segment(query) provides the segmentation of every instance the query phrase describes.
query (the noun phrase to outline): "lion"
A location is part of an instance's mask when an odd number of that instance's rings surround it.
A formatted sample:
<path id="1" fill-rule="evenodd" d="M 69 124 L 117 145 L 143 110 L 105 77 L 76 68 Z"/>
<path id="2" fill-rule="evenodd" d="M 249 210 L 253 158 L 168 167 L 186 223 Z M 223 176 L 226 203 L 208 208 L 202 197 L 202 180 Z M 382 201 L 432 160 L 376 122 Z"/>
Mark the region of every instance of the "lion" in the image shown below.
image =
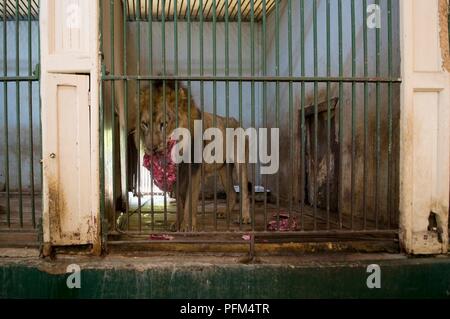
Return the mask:
<path id="1" fill-rule="evenodd" d="M 140 142 L 146 155 L 150 155 L 164 150 L 173 131 L 177 128 L 176 124 L 178 121 L 178 128 L 187 128 L 191 131 L 192 146 L 194 136 L 193 132 L 195 120 L 203 120 L 203 130 L 213 127 L 220 129 L 225 137 L 226 128 L 240 128 L 239 122 L 233 118 L 227 118 L 209 113 L 200 111 L 186 87 L 174 81 L 165 81 L 165 93 L 163 81 L 155 81 L 152 86 L 152 90 L 148 87 L 141 90 L 140 95 L 140 121 L 139 125 L 140 137 L 135 132 L 135 139 L 136 147 Z M 174 226 L 177 230 L 186 232 L 191 231 L 196 231 L 197 227 L 196 216 L 201 185 L 202 169 L 206 178 L 217 171 L 226 194 L 227 202 L 227 213 L 229 214 L 235 208 L 237 195 L 233 183 L 233 170 L 237 175 L 242 193 L 242 224 L 249 224 L 251 220 L 250 215 L 250 208 L 247 163 L 239 163 L 235 159 L 233 164 L 228 162 L 208 164 L 203 159 L 201 163 L 181 163 L 178 167 L 178 174 L 174 192 L 176 196 L 177 210 L 177 220 Z M 248 143 L 245 143 L 246 162 L 248 160 Z M 192 210 L 192 222 L 189 224 L 191 208 Z M 206 145 L 211 141 L 204 141 L 202 145 Z M 178 98 L 178 110 L 176 107 Z M 188 108 L 190 104 L 190 113 Z"/>

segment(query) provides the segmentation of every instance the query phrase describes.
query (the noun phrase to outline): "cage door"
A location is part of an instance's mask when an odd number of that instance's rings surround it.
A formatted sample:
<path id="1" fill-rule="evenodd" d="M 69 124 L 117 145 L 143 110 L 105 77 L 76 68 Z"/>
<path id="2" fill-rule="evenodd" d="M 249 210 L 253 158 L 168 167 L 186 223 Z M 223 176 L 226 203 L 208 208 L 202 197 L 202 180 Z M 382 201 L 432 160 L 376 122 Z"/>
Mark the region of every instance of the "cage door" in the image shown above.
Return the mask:
<path id="1" fill-rule="evenodd" d="M 91 189 L 90 146 L 89 80 L 89 76 L 83 75 L 50 74 L 45 81 L 46 102 L 43 106 L 43 150 L 44 194 L 44 241 L 56 245 L 86 244 L 92 243 L 93 233 L 92 208 L 90 198 Z"/>

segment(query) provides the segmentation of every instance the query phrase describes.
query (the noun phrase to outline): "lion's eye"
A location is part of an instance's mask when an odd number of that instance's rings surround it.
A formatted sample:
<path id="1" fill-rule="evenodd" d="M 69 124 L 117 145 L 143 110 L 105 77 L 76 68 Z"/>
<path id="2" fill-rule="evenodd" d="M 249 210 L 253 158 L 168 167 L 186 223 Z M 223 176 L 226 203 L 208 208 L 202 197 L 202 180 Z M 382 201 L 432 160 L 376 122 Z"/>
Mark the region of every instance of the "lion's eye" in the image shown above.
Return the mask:
<path id="1" fill-rule="evenodd" d="M 148 124 L 146 122 L 142 121 L 141 124 L 141 126 L 143 130 L 147 130 L 148 128 Z"/>

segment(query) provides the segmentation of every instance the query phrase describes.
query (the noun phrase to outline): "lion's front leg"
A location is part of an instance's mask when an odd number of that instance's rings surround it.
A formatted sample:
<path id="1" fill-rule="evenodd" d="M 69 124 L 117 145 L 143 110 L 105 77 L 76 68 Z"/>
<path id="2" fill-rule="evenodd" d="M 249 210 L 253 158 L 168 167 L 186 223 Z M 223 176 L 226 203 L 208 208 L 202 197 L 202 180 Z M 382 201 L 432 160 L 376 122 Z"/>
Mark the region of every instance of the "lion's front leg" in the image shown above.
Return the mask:
<path id="1" fill-rule="evenodd" d="M 184 207 L 184 197 L 186 197 L 182 194 L 177 194 L 176 199 L 177 210 L 176 211 L 176 218 L 175 222 L 170 225 L 170 230 L 175 232 L 176 231 L 180 231 L 182 226 L 183 221 Z"/>
<path id="2" fill-rule="evenodd" d="M 220 176 L 222 184 L 226 193 L 227 200 L 227 204 L 226 211 L 227 216 L 231 216 L 231 212 L 232 212 L 234 208 L 236 203 L 236 199 L 237 195 L 233 185 L 233 176 L 232 172 L 233 166 L 232 164 L 225 164 L 219 171 Z M 217 213 L 218 217 L 223 217 L 223 212 L 221 215 Z"/>
<path id="3" fill-rule="evenodd" d="M 200 192 L 201 170 L 199 169 L 193 169 L 191 173 L 191 177 L 188 184 L 188 188 L 186 194 L 184 209 L 184 216 L 183 221 L 181 225 L 181 231 L 186 232 L 192 231 L 196 231 L 197 227 L 196 218 L 197 216 L 198 200 Z"/>
<path id="4" fill-rule="evenodd" d="M 242 224 L 250 224 L 251 220 L 250 211 L 250 202 L 248 188 L 248 174 L 247 163 L 242 163 L 244 164 L 240 164 L 236 165 L 236 167 L 240 188 L 240 199 L 242 202 Z"/>

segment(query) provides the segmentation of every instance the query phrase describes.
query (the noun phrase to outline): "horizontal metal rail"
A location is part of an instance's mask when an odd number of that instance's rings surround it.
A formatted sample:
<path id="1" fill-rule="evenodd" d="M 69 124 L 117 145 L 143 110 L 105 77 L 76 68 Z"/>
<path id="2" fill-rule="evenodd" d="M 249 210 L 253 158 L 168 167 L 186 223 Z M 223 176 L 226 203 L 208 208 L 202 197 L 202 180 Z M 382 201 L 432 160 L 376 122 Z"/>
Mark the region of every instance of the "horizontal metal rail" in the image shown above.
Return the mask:
<path id="1" fill-rule="evenodd" d="M 220 232 L 209 232 L 171 233 L 172 238 L 164 240 L 160 239 L 150 238 L 149 235 L 137 234 L 130 232 L 123 234 L 112 233 L 109 235 L 110 239 L 108 245 L 141 244 L 249 244 L 252 239 L 257 243 L 262 244 L 269 243 L 292 242 L 292 241 L 305 243 L 310 242 L 339 242 L 354 241 L 377 242 L 391 241 L 392 242 L 398 242 L 398 231 L 394 230 L 378 231 L 305 231 L 301 232 L 297 231 L 281 232 Z M 250 236 L 244 240 L 243 235 Z M 158 233 L 152 233 L 152 235 L 158 235 Z"/>
<path id="2" fill-rule="evenodd" d="M 0 78 L 0 82 L 19 82 L 23 81 L 24 82 L 35 81 L 39 81 L 39 76 L 1 76 Z"/>
<path id="3" fill-rule="evenodd" d="M 239 231 L 200 231 L 202 230 L 194 232 L 183 232 L 151 231 L 148 235 L 138 231 L 114 232 L 110 232 L 109 235 L 132 235 L 142 237 L 150 235 L 170 235 L 186 237 L 204 236 L 225 235 L 232 235 L 236 236 L 247 235 L 253 235 L 261 237 L 267 237 L 300 236 L 310 237 L 319 236 L 342 236 L 346 235 L 359 236 L 367 236 L 380 237 L 388 235 L 395 236 L 399 232 L 396 230 L 339 230 L 313 231 Z"/>
<path id="4" fill-rule="evenodd" d="M 292 76 L 178 76 L 162 75 L 158 76 L 146 75 L 107 75 L 102 77 L 102 81 L 113 81 L 117 80 L 136 81 L 192 81 L 215 82 L 275 82 L 273 83 L 282 82 L 310 82 L 312 83 L 317 82 L 330 83 L 334 82 L 353 83 L 359 82 L 360 83 L 400 83 L 402 82 L 401 78 L 371 77 L 311 77 L 302 76 L 298 77 Z"/>

